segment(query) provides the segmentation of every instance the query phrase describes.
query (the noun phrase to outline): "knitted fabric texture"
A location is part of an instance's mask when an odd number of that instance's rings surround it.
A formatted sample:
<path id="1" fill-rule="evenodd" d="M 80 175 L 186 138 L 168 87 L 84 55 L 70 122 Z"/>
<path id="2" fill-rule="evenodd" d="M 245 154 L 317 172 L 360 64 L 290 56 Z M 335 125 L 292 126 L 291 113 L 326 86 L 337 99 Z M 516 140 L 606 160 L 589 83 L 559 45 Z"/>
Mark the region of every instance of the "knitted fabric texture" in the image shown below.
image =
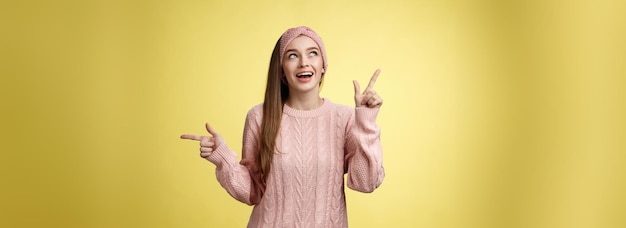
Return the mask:
<path id="1" fill-rule="evenodd" d="M 274 154 L 272 162 L 272 170 L 269 174 L 266 186 L 260 184 L 257 165 L 260 126 L 262 119 L 262 105 L 257 105 L 248 112 L 244 129 L 242 153 L 242 160 L 238 163 L 237 153 L 233 151 L 222 141 L 208 158 L 216 167 L 217 179 L 227 192 L 236 199 L 249 205 L 254 205 L 248 224 L 248 228 L 267 227 L 348 227 L 343 175 L 348 174 L 345 183 L 351 189 L 362 192 L 372 192 L 382 183 L 384 176 L 382 160 L 382 148 L 380 142 L 380 129 L 376 123 L 376 119 L 379 109 L 357 108 L 332 103 L 325 98 L 323 105 L 315 110 L 297 110 L 285 105 L 277 145 L 279 153 Z"/>
<path id="2" fill-rule="evenodd" d="M 301 35 L 306 36 L 310 38 L 315 42 L 316 42 L 320 49 L 323 60 L 323 68 L 326 72 L 327 68 L 327 60 L 325 48 L 320 36 L 316 32 L 310 28 L 306 26 L 300 26 L 298 27 L 290 28 L 283 33 L 280 39 L 280 63 L 282 67 L 283 62 L 283 58 L 286 50 L 285 50 L 287 46 L 292 40 Z"/>

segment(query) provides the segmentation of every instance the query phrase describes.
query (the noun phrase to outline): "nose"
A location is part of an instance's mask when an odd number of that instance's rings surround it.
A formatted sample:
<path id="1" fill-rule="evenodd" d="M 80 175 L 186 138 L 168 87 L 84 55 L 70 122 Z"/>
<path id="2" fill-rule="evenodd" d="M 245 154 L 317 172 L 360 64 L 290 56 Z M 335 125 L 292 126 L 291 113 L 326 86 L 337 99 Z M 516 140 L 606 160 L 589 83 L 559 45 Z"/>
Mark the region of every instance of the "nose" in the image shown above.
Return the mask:
<path id="1" fill-rule="evenodd" d="M 306 58 L 300 58 L 300 67 L 308 67 L 309 65 L 308 59 Z"/>

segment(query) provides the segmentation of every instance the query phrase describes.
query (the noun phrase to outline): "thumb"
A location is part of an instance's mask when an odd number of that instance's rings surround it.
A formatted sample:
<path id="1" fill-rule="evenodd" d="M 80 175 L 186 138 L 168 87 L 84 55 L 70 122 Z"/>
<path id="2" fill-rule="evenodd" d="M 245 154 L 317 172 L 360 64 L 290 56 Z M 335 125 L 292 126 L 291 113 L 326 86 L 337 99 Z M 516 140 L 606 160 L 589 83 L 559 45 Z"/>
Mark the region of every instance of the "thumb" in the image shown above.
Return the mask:
<path id="1" fill-rule="evenodd" d="M 207 132 L 211 134 L 212 136 L 217 137 L 218 135 L 218 133 L 208 124 L 210 123 L 206 123 L 205 125 Z"/>
<path id="2" fill-rule="evenodd" d="M 353 80 L 354 87 L 355 91 L 355 96 L 360 94 L 360 86 L 358 82 L 359 81 Z"/>

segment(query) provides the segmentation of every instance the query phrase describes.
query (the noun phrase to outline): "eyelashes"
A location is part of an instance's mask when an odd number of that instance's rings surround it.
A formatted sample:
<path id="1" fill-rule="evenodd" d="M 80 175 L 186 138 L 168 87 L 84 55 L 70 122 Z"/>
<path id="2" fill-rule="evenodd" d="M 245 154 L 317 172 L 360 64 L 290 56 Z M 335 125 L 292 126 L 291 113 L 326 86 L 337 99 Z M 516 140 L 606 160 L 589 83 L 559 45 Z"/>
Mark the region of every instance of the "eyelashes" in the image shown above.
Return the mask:
<path id="1" fill-rule="evenodd" d="M 298 57 L 295 53 L 292 53 L 288 54 L 288 59 L 294 59 Z M 317 56 L 318 56 L 318 52 L 316 51 L 312 51 L 307 54 L 312 57 Z"/>

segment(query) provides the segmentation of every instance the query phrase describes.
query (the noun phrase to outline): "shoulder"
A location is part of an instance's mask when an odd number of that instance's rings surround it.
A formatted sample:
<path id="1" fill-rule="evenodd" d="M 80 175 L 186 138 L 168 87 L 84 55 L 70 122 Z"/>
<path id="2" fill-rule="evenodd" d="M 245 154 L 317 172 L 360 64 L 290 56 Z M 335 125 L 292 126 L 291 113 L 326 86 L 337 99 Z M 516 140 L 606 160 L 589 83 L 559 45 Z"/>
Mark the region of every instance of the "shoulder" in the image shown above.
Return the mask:
<path id="1" fill-rule="evenodd" d="M 341 104 L 333 103 L 330 100 L 326 99 L 326 101 L 330 107 L 331 110 L 333 110 L 333 112 L 340 115 L 341 116 L 349 116 L 352 114 L 354 114 L 354 107 L 349 106 Z"/>
<path id="2" fill-rule="evenodd" d="M 253 119 L 257 120 L 261 119 L 261 118 L 263 114 L 263 104 L 261 103 L 262 104 L 258 104 L 249 109 L 248 113 L 247 114 L 247 119 Z"/>
<path id="3" fill-rule="evenodd" d="M 249 114 L 252 113 L 260 113 L 262 114 L 263 107 L 263 103 L 259 103 L 261 104 L 258 104 L 252 107 L 248 112 Z"/>
<path id="4" fill-rule="evenodd" d="M 345 105 L 332 102 L 330 99 L 326 98 L 324 98 L 324 101 L 334 109 L 339 110 L 353 110 L 354 108 L 350 106 Z"/>

